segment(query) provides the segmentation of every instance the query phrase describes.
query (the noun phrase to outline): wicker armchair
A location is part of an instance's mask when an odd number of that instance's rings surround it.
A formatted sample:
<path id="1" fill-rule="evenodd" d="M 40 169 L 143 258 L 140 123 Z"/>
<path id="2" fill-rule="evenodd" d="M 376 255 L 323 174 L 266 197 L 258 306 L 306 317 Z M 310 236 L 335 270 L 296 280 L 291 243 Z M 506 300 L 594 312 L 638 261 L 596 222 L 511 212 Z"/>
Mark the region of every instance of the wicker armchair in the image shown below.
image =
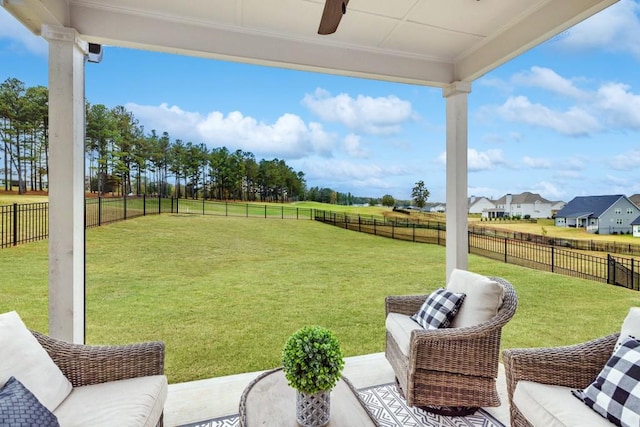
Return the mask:
<path id="1" fill-rule="evenodd" d="M 394 370 L 398 384 L 410 406 L 445 407 L 461 407 L 474 408 L 500 405 L 496 387 L 496 380 L 498 373 L 501 332 L 502 328 L 514 315 L 517 305 L 517 297 L 513 286 L 503 278 L 489 277 L 504 286 L 504 301 L 497 314 L 492 319 L 476 326 L 428 330 L 415 330 L 411 332 L 409 355 L 405 356 L 388 330 L 386 336 L 386 357 Z M 428 295 L 416 296 L 390 296 L 386 298 L 386 315 L 392 312 L 410 315 L 416 313 Z"/>
<path id="2" fill-rule="evenodd" d="M 165 347 L 163 342 L 151 342 L 131 344 L 119 346 L 91 346 L 74 344 L 52 338 L 37 332 L 31 331 L 37 340 L 71 383 L 73 387 L 83 386 L 146 376 L 159 375 L 164 375 L 164 361 Z M 156 426 L 163 426 L 162 415 Z"/>
<path id="3" fill-rule="evenodd" d="M 512 426 L 532 426 L 513 402 L 513 397 L 518 381 L 530 381 L 538 383 L 582 389 L 586 387 L 593 381 L 603 368 L 611 356 L 619 334 L 614 334 L 576 345 L 550 348 L 518 349 L 510 349 L 503 351 L 503 360 L 505 368 Z"/>

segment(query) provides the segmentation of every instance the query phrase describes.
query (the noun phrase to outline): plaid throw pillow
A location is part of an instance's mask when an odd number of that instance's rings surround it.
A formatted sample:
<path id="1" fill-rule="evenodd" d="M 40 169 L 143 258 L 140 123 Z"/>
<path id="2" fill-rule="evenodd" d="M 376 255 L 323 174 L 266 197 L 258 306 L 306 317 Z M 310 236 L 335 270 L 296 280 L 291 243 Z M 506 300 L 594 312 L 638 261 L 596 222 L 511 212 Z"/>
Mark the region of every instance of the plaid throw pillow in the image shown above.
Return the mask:
<path id="1" fill-rule="evenodd" d="M 464 300 L 466 294 L 458 293 L 454 293 L 444 289 L 438 289 L 428 296 L 418 312 L 410 317 L 425 329 L 435 329 L 448 327 L 458 311 Z"/>
<path id="2" fill-rule="evenodd" d="M 640 342 L 630 338 L 626 338 L 613 354 L 593 383 L 583 390 L 572 390 L 573 394 L 584 402 L 588 406 L 617 426 L 632 426 L 636 427 L 640 425 Z"/>
<path id="3" fill-rule="evenodd" d="M 59 427 L 56 416 L 52 413 L 44 406 L 40 402 L 22 383 L 12 376 L 0 390 L 0 426 L 30 426 L 53 427 Z"/>

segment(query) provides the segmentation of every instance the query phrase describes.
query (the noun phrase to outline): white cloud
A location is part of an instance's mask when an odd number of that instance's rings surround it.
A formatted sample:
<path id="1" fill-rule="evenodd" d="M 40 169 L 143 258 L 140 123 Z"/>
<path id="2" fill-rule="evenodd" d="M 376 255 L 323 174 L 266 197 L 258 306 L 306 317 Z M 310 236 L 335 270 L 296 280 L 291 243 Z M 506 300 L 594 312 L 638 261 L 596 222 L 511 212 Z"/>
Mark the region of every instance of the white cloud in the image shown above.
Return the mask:
<path id="1" fill-rule="evenodd" d="M 354 134 L 349 134 L 344 138 L 343 145 L 344 143 L 344 148 L 347 154 L 352 157 L 368 157 L 368 152 L 362 147 L 361 142 L 361 136 Z"/>
<path id="2" fill-rule="evenodd" d="M 517 85 L 531 86 L 545 89 L 560 95 L 578 99 L 587 97 L 586 92 L 576 87 L 572 81 L 561 76 L 551 69 L 537 66 L 533 66 L 530 70 L 515 74 L 512 78 L 512 82 Z"/>
<path id="3" fill-rule="evenodd" d="M 567 194 L 562 190 L 554 183 L 546 181 L 541 181 L 534 185 L 531 191 L 539 194 L 546 199 L 551 200 L 561 199 Z"/>
<path id="4" fill-rule="evenodd" d="M 497 149 L 490 149 L 484 152 L 480 152 L 469 147 L 467 162 L 469 172 L 474 172 L 486 170 L 493 170 L 499 165 L 505 164 L 502 151 Z M 446 165 L 446 152 L 442 152 L 438 158 L 438 160 L 442 165 Z"/>
<path id="5" fill-rule="evenodd" d="M 613 187 L 623 188 L 626 190 L 622 191 L 622 194 L 625 194 L 630 184 L 629 180 L 626 178 L 622 178 L 620 177 L 607 174 L 604 179 L 603 182 Z"/>
<path id="6" fill-rule="evenodd" d="M 402 100 L 395 96 L 379 97 L 375 98 L 368 96 L 358 95 L 356 99 L 345 93 L 333 96 L 326 90 L 319 88 L 312 94 L 306 94 L 301 103 L 315 114 L 325 121 L 341 123 L 349 129 L 375 135 L 389 135 L 398 134 L 402 130 L 401 125 L 414 119 L 416 115 L 410 102 Z"/>
<path id="7" fill-rule="evenodd" d="M 384 165 L 339 159 L 330 159 L 306 158 L 296 161 L 294 167 L 304 171 L 308 181 L 319 181 L 330 187 L 334 186 L 342 186 L 362 188 L 372 192 L 368 194 L 374 195 L 381 190 L 393 188 L 393 178 L 398 177 L 405 176 L 413 172 L 405 166 L 399 165 Z"/>
<path id="8" fill-rule="evenodd" d="M 474 195 L 477 197 L 486 197 L 490 199 L 494 199 L 498 198 L 498 190 L 494 188 L 490 187 L 474 186 L 468 186 L 468 192 L 469 196 Z"/>
<path id="9" fill-rule="evenodd" d="M 541 104 L 534 104 L 525 96 L 509 97 L 502 106 L 495 108 L 495 112 L 506 120 L 516 123 L 522 123 L 538 127 L 549 128 L 565 135 L 574 136 L 583 136 L 593 132 L 599 131 L 602 127 L 596 118 L 582 107 L 576 106 L 570 108 L 565 111 L 556 111 Z"/>
<path id="10" fill-rule="evenodd" d="M 583 136 L 611 129 L 621 129 L 640 130 L 640 95 L 634 93 L 629 85 L 618 82 L 606 82 L 593 89 L 581 89 L 574 82 L 587 80 L 580 77 L 568 79 L 547 68 L 533 67 L 529 70 L 514 75 L 509 81 L 516 86 L 526 86 L 539 88 L 557 95 L 561 102 L 574 101 L 574 105 L 558 107 L 547 103 L 558 102 L 546 96 L 544 104 L 534 102 L 527 96 L 511 96 L 500 106 L 491 105 L 480 108 L 478 112 L 479 119 L 492 120 L 498 116 L 509 122 L 550 129 L 563 135 L 574 136 Z M 499 141 L 498 137 L 493 137 L 494 141 Z"/>
<path id="11" fill-rule="evenodd" d="M 640 22 L 638 15 L 640 14 L 640 5 L 632 0 L 621 0 L 620 2 L 611 6 L 572 28 L 563 36 L 556 40 L 559 47 L 584 50 L 597 48 L 607 51 L 629 53 L 640 59 Z"/>
<path id="12" fill-rule="evenodd" d="M 636 148 L 624 153 L 615 156 L 609 161 L 609 165 L 616 170 L 633 170 L 637 169 L 640 164 L 640 149 Z"/>
<path id="13" fill-rule="evenodd" d="M 43 38 L 35 35 L 28 30 L 4 9 L 0 6 L 0 39 L 4 39 L 12 41 L 9 45 L 13 51 L 20 52 L 26 49 L 29 52 L 41 56 L 46 56 L 48 53 L 48 44 Z"/>
<path id="14" fill-rule="evenodd" d="M 629 92 L 629 86 L 619 83 L 607 83 L 600 87 L 597 92 L 597 97 L 596 106 L 606 117 L 608 122 L 615 126 L 620 127 L 636 129 L 640 129 L 640 96 Z"/>
<path id="15" fill-rule="evenodd" d="M 504 164 L 504 162 L 502 150 L 492 149 L 482 152 L 469 148 L 468 151 L 468 170 L 471 172 L 476 171 L 489 170 L 494 169 L 498 165 Z"/>
<path id="16" fill-rule="evenodd" d="M 285 113 L 273 123 L 264 123 L 236 111 L 225 114 L 217 111 L 211 112 L 204 116 L 197 112 L 188 112 L 177 106 L 170 106 L 165 103 L 158 106 L 148 106 L 129 103 L 125 107 L 135 115 L 147 130 L 156 129 L 167 131 L 172 139 L 177 138 L 194 142 L 203 142 L 215 146 L 226 146 L 231 149 L 241 149 L 252 152 L 258 156 L 279 157 L 294 159 L 313 154 L 329 157 L 334 146 L 334 137 L 325 132 L 321 124 L 315 123 L 306 124 L 298 115 Z"/>
<path id="17" fill-rule="evenodd" d="M 524 157 L 523 158 L 523 163 L 527 166 L 534 169 L 549 169 L 553 166 L 552 165 L 550 160 L 545 158 L 535 158 L 527 156 L 526 156 Z"/>
<path id="18" fill-rule="evenodd" d="M 580 157 L 572 157 L 567 159 L 562 163 L 565 170 L 577 171 L 581 171 L 585 169 L 585 164 L 588 160 Z"/>

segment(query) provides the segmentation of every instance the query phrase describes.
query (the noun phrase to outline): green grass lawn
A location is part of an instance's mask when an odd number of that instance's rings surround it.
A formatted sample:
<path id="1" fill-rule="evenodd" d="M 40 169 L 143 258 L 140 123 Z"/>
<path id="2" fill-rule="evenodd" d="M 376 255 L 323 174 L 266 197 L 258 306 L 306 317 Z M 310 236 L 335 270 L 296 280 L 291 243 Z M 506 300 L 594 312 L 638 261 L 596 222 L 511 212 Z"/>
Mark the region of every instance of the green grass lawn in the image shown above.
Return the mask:
<path id="1" fill-rule="evenodd" d="M 439 246 L 399 241 L 350 231 L 310 221 L 166 214 L 135 219 L 87 230 L 87 343 L 116 344 L 148 340 L 163 340 L 167 345 L 166 370 L 171 383 L 271 368 L 280 365 L 280 352 L 288 335 L 304 325 L 322 325 L 335 331 L 347 356 L 384 351 L 384 296 L 392 294 L 425 293 L 445 284 L 445 249 Z M 504 277 L 514 284 L 521 302 L 515 317 L 503 330 L 503 347 L 544 346 L 579 342 L 618 330 L 630 306 L 640 305 L 640 293 L 608 285 L 546 273 L 471 256 L 469 270 Z M 0 250 L 0 312 L 17 310 L 30 328 L 47 332 L 47 240 Z"/>
<path id="2" fill-rule="evenodd" d="M 33 203 L 48 202 L 48 196 L 32 195 L 28 194 L 22 195 L 15 193 L 8 193 L 0 192 L 0 206 L 7 205 L 11 205 L 14 203 L 24 204 Z"/>

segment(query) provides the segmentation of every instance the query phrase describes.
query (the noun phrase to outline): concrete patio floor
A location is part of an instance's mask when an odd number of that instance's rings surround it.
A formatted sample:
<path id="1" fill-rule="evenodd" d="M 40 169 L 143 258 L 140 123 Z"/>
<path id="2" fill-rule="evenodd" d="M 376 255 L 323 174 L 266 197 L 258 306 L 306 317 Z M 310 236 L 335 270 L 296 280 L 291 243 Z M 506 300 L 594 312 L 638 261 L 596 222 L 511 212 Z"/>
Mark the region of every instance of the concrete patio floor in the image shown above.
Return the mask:
<path id="1" fill-rule="evenodd" d="M 164 426 L 171 427 L 182 425 L 238 413 L 239 402 L 243 391 L 248 384 L 262 372 L 253 372 L 241 374 L 169 385 L 168 397 L 165 405 L 164 416 Z M 343 375 L 348 378 L 355 387 L 359 389 L 381 384 L 386 384 L 394 381 L 394 375 L 391 367 L 386 360 L 383 353 L 371 354 L 346 358 Z M 505 379 L 503 366 L 500 365 L 498 380 L 498 392 L 502 403 L 500 407 L 485 409 L 505 425 L 509 426 L 509 413 Z"/>

